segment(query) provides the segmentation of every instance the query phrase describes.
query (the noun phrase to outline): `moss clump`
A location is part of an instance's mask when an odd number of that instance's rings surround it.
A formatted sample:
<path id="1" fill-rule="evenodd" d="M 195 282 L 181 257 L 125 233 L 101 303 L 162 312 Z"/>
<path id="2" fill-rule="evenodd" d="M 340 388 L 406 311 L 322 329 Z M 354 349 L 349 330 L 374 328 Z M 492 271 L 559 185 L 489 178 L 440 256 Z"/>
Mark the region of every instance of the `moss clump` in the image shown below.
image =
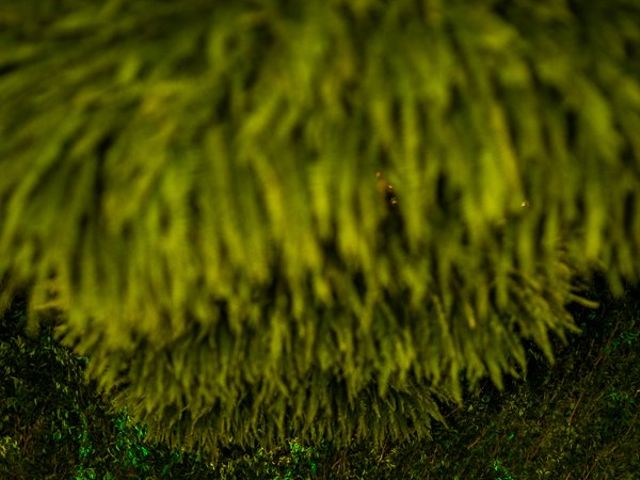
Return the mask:
<path id="1" fill-rule="evenodd" d="M 351 445 L 353 436 L 382 445 L 382 439 L 430 438 L 431 420 L 441 418 L 436 402 L 451 397 L 461 402 L 460 371 L 471 384 L 489 375 L 496 385 L 525 361 L 520 338 L 534 339 L 550 359 L 549 335 L 576 331 L 564 306 L 575 297 L 574 278 L 602 267 L 614 288 L 640 277 L 640 142 L 640 2 L 628 0 L 555 1 L 437 0 L 240 0 L 231 2 L 196 0 L 61 0 L 45 7 L 42 0 L 4 0 L 0 10 L 0 301 L 29 284 L 32 309 L 64 308 L 64 339 L 77 353 L 91 357 L 87 370 L 103 390 L 119 392 L 110 399 L 148 426 L 150 438 L 206 448 L 211 453 L 228 444 L 275 446 L 294 436 L 304 441 Z"/>

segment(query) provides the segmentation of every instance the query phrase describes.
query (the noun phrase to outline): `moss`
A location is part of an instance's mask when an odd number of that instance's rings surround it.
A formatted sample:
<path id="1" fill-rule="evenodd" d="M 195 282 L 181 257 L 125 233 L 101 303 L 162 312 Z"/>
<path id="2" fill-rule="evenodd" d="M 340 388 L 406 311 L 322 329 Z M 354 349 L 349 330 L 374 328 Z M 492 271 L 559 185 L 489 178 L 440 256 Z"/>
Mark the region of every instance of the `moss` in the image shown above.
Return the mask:
<path id="1" fill-rule="evenodd" d="M 103 389 L 120 389 L 112 399 L 148 425 L 148 437 L 216 450 L 230 441 L 247 446 L 285 444 L 291 435 L 310 443 L 329 437 L 334 445 L 351 445 L 353 431 L 366 440 L 428 438 L 437 400 L 445 396 L 461 400 L 457 371 L 464 367 L 471 382 L 488 374 L 498 386 L 512 356 L 524 364 L 517 334 L 534 339 L 551 359 L 547 333 L 576 332 L 563 305 L 576 296 L 572 279 L 602 266 L 613 288 L 640 275 L 640 176 L 639 172 L 640 86 L 640 37 L 640 3 L 624 0 L 498 2 L 494 0 L 451 1 L 375 0 L 184 1 L 61 0 L 43 9 L 42 0 L 8 0 L 0 8 L 0 306 L 17 289 L 30 287 L 31 311 L 65 310 L 64 338 L 76 352 L 91 356 L 90 373 Z M 432 393 L 431 378 L 444 379 Z M 29 324 L 37 334 L 37 314 Z"/>

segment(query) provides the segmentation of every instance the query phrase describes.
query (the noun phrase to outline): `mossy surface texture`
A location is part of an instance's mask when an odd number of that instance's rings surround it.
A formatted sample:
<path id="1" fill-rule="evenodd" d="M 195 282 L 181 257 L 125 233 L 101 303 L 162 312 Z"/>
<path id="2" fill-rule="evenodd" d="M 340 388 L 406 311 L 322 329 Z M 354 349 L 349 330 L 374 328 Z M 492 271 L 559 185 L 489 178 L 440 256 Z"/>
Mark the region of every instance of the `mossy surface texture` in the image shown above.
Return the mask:
<path id="1" fill-rule="evenodd" d="M 448 426 L 444 412 L 488 380 L 499 389 L 528 373 L 526 356 L 532 342 L 552 364 L 559 341 L 580 331 L 568 307 L 576 303 L 590 305 L 585 284 L 594 272 L 601 272 L 615 295 L 640 279 L 640 2 L 633 0 L 299 0 L 1 0 L 0 5 L 0 311 L 22 294 L 27 304 L 27 331 L 36 336 L 39 322 L 55 317 L 53 337 L 87 360 L 86 374 L 110 403 L 147 427 L 146 437 L 176 448 L 199 449 L 211 458 L 231 447 L 272 449 L 295 438 L 299 445 L 328 443 L 341 450 L 359 442 L 382 450 L 390 442 L 430 440 L 434 426 Z M 73 416 L 87 458 L 93 455 L 84 415 Z M 605 388 L 608 401 L 626 406 L 634 392 Z M 496 469 L 518 470 L 502 458 Z"/>
<path id="2" fill-rule="evenodd" d="M 443 421 L 440 405 L 462 400 L 462 373 L 472 389 L 487 377 L 501 389 L 507 377 L 524 375 L 526 342 L 533 341 L 552 362 L 551 337 L 578 331 L 565 306 L 581 298 L 577 280 L 599 269 L 617 294 L 640 275 L 640 47 L 640 3 L 628 0 L 558 1 L 319 0 L 287 1 L 139 0 L 60 1 L 4 0 L 0 12 L 0 308 L 22 289 L 28 292 L 28 331 L 35 333 L 40 316 L 60 314 L 56 337 L 90 360 L 86 370 L 101 391 L 147 426 L 153 439 L 215 452 L 227 444 L 274 446 L 290 438 L 349 446 L 355 437 L 381 447 L 387 440 L 429 439 L 433 420 Z"/>

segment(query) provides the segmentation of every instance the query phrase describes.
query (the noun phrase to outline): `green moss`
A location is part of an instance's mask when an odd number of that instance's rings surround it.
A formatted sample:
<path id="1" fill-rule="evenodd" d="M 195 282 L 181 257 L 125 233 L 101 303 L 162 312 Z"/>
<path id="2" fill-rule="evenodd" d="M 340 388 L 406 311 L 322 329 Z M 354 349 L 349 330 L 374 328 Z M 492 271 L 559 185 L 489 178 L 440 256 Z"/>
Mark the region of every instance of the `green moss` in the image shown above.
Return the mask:
<path id="1" fill-rule="evenodd" d="M 550 360 L 549 334 L 577 333 L 564 307 L 576 295 L 573 279 L 602 267 L 613 289 L 640 276 L 640 173 L 640 108 L 640 2 L 628 0 L 557 1 L 435 0 L 180 1 L 62 0 L 43 8 L 43 0 L 8 0 L 0 8 L 0 302 L 28 285 L 31 311 L 65 310 L 63 336 L 75 352 L 92 356 L 87 371 L 103 390 L 119 391 L 111 400 L 148 425 L 148 437 L 215 450 L 227 444 L 286 446 L 288 438 L 350 446 L 353 434 L 382 446 L 381 439 L 429 439 L 432 419 L 440 419 L 436 400 L 461 397 L 459 370 L 465 369 L 470 384 L 488 375 L 497 386 L 523 356 L 519 337 L 534 339 Z M 29 325 L 37 334 L 37 314 Z"/>

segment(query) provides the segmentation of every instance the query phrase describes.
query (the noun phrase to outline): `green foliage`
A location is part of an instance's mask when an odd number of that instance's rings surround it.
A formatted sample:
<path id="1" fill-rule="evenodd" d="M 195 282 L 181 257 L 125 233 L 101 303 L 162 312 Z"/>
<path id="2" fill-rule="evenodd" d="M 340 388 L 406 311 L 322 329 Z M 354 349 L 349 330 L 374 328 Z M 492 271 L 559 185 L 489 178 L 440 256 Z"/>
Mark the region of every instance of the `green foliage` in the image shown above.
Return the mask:
<path id="1" fill-rule="evenodd" d="M 23 332 L 25 309 L 24 303 L 15 302 L 14 307 L 0 321 L 0 441 L 0 477 L 21 480 L 34 479 L 113 480 L 125 478 L 200 478 L 211 469 L 204 464 L 194 466 L 194 456 L 170 451 L 167 447 L 145 442 L 145 428 L 132 424 L 125 410 L 114 411 L 96 392 L 96 383 L 86 384 L 83 373 L 88 359 L 74 355 L 69 349 L 54 342 L 51 326 L 44 327 L 36 338 L 26 337 Z"/>
<path id="2" fill-rule="evenodd" d="M 498 2 L 494 1 L 335 0 L 210 2 L 201 0 L 77 1 L 7 0 L 0 7 L 0 293 L 6 304 L 19 288 L 28 288 L 32 320 L 38 311 L 60 310 L 59 335 L 80 354 L 89 356 L 88 374 L 137 420 L 147 422 L 151 437 L 215 453 L 221 444 L 271 445 L 293 436 L 310 443 L 326 439 L 338 445 L 429 437 L 432 419 L 443 421 L 438 403 L 462 402 L 462 375 L 474 386 L 487 376 L 501 389 L 506 375 L 522 375 L 526 367 L 523 339 L 532 339 L 552 362 L 551 334 L 577 330 L 564 305 L 576 297 L 575 276 L 603 267 L 615 289 L 640 274 L 640 142 L 640 4 L 627 0 Z M 394 202 L 385 202 L 374 175 L 381 170 L 393 186 Z"/>

